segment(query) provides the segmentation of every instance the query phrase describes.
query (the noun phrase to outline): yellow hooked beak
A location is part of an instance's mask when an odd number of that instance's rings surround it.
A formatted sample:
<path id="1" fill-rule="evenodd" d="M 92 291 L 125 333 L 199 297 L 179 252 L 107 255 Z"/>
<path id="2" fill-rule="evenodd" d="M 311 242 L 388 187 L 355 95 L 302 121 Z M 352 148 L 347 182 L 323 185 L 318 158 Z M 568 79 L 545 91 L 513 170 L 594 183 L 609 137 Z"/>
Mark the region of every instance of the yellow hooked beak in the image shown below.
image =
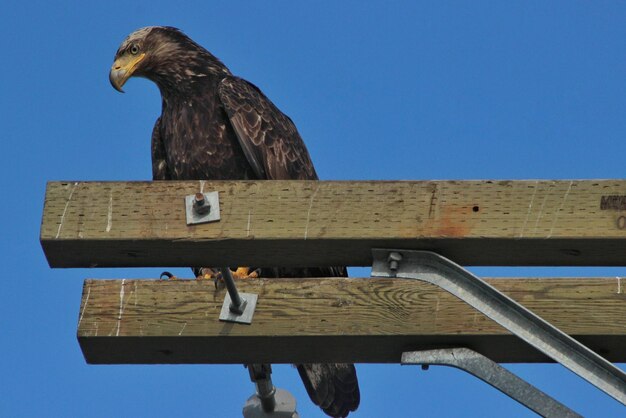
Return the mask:
<path id="1" fill-rule="evenodd" d="M 133 74 L 137 66 L 144 58 L 146 54 L 142 53 L 138 55 L 125 54 L 116 60 L 111 68 L 109 75 L 109 79 L 112 86 L 119 92 L 123 92 L 122 88 L 125 83 Z"/>

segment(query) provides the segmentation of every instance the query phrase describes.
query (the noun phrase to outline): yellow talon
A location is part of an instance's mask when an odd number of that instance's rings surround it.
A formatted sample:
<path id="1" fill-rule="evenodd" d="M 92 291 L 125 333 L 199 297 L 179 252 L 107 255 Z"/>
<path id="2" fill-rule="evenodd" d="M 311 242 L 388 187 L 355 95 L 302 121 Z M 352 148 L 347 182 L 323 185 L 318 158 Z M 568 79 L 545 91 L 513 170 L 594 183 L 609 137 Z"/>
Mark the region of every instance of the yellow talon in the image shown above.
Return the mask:
<path id="1" fill-rule="evenodd" d="M 242 279 L 257 278 L 259 277 L 259 273 L 258 269 L 251 272 L 249 267 L 238 267 L 236 271 L 233 272 L 233 276 L 236 278 Z"/>
<path id="2" fill-rule="evenodd" d="M 216 288 L 223 288 L 223 280 L 221 272 L 215 269 L 209 268 L 201 268 L 200 272 L 196 278 L 198 280 L 207 280 L 211 279 L 215 282 Z M 251 272 L 250 271 L 250 267 L 238 267 L 235 271 L 231 270 L 234 279 L 241 279 L 258 278 L 260 272 L 259 268 Z"/>
<path id="3" fill-rule="evenodd" d="M 198 269 L 198 272 L 196 278 L 198 280 L 202 280 L 215 279 L 220 276 L 219 275 L 214 269 L 210 268 L 200 268 L 202 269 Z"/>

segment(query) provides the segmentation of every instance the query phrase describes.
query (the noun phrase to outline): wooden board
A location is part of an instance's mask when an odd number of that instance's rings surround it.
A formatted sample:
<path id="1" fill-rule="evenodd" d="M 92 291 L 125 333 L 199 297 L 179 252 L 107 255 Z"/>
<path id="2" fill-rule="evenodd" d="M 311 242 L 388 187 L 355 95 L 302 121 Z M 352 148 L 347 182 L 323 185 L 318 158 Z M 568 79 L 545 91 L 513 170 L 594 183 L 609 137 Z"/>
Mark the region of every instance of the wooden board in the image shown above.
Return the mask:
<path id="1" fill-rule="evenodd" d="M 542 362 L 548 359 L 489 319 L 454 297 L 428 283 L 398 279 L 359 279 L 329 278 L 325 279 L 267 279 L 238 281 L 239 291 L 259 294 L 258 304 L 251 326 L 218 321 L 225 291 L 217 291 L 211 281 L 181 280 L 85 280 L 78 326 L 78 338 L 87 362 L 99 364 L 142 363 L 239 363 L 266 362 L 270 363 L 325 362 L 399 362 L 402 351 L 453 346 L 469 347 L 499 362 Z M 626 361 L 626 283 L 617 278 L 553 279 L 510 279 L 487 279 L 493 285 L 542 317 L 615 363 Z"/>
<path id="2" fill-rule="evenodd" d="M 543 181 L 462 181 L 326 182 L 304 181 L 176 182 L 52 182 L 48 184 L 41 233 L 41 242 L 51 267 L 211 266 L 216 265 L 298 266 L 339 265 L 371 265 L 371 248 L 421 249 L 435 251 L 463 265 L 626 265 L 626 180 Z M 183 196 L 200 191 L 220 191 L 221 222 L 186 226 Z"/>

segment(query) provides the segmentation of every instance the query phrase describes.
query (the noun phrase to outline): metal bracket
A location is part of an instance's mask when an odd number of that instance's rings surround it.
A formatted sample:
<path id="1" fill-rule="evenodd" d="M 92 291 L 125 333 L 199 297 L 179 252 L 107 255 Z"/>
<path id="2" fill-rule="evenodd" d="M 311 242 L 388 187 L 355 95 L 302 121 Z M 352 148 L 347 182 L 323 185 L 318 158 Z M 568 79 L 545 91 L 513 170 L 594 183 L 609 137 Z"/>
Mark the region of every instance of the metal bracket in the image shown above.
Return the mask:
<path id="1" fill-rule="evenodd" d="M 218 221 L 220 220 L 219 193 L 215 190 L 214 192 L 200 193 L 185 196 L 186 220 L 187 225 L 192 225 Z"/>
<path id="2" fill-rule="evenodd" d="M 299 418 L 299 415 L 296 410 L 296 400 L 288 391 L 281 389 L 276 389 L 275 397 L 276 407 L 272 412 L 267 412 L 262 409 L 261 401 L 257 394 L 252 395 L 246 402 L 243 409 L 243 414 L 244 418 Z"/>
<path id="3" fill-rule="evenodd" d="M 241 313 L 237 313 L 230 310 L 230 306 L 233 304 L 229 294 L 227 293 L 220 313 L 219 320 L 226 322 L 232 322 L 246 324 L 251 324 L 257 302 L 258 297 L 256 294 L 246 293 L 240 293 L 241 298 L 245 301 L 245 307 Z"/>
<path id="4" fill-rule="evenodd" d="M 243 418 L 299 418 L 296 408 L 296 402 L 294 397 L 287 391 L 275 388 L 271 379 L 271 364 L 250 364 L 245 366 L 249 369 L 251 381 L 255 383 L 256 389 L 256 393 L 249 398 L 243 408 Z"/>
<path id="5" fill-rule="evenodd" d="M 402 365 L 411 365 L 418 364 L 423 366 L 438 365 L 454 367 L 471 374 L 487 383 L 543 417 L 552 418 L 581 418 L 581 416 L 535 387 L 481 354 L 467 348 L 454 348 L 450 349 L 440 349 L 409 352 L 402 353 Z"/>
<path id="6" fill-rule="evenodd" d="M 623 404 L 626 404 L 626 373 L 599 355 L 558 329 L 454 262 L 436 253 L 425 251 L 373 249 L 372 277 L 393 277 L 422 280 L 433 284 L 449 292 L 470 305 L 549 357 L 558 362 Z"/>
<path id="7" fill-rule="evenodd" d="M 220 270 L 228 292 L 227 293 L 219 317 L 221 321 L 247 324 L 251 324 L 256 307 L 258 298 L 257 294 L 245 293 L 239 293 L 234 282 L 230 268 L 223 266 Z"/>

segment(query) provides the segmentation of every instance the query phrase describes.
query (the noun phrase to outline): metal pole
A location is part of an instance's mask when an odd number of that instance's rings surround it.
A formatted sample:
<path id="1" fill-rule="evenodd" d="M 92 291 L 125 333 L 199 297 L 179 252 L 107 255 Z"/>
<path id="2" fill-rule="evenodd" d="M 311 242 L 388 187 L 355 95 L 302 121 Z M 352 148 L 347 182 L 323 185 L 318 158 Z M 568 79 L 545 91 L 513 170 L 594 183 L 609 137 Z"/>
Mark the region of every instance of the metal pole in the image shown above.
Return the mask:
<path id="1" fill-rule="evenodd" d="M 271 364 L 250 364 L 246 366 L 249 371 L 251 380 L 255 383 L 257 395 L 261 402 L 263 411 L 268 412 L 274 411 L 276 407 L 276 402 L 275 397 L 276 389 L 273 384 L 271 378 Z"/>
<path id="2" fill-rule="evenodd" d="M 241 298 L 235 284 L 231 271 L 229 267 L 221 267 L 220 270 L 228 292 L 231 299 L 231 303 L 229 309 L 231 312 L 239 315 L 243 313 L 246 305 L 246 300 Z"/>

